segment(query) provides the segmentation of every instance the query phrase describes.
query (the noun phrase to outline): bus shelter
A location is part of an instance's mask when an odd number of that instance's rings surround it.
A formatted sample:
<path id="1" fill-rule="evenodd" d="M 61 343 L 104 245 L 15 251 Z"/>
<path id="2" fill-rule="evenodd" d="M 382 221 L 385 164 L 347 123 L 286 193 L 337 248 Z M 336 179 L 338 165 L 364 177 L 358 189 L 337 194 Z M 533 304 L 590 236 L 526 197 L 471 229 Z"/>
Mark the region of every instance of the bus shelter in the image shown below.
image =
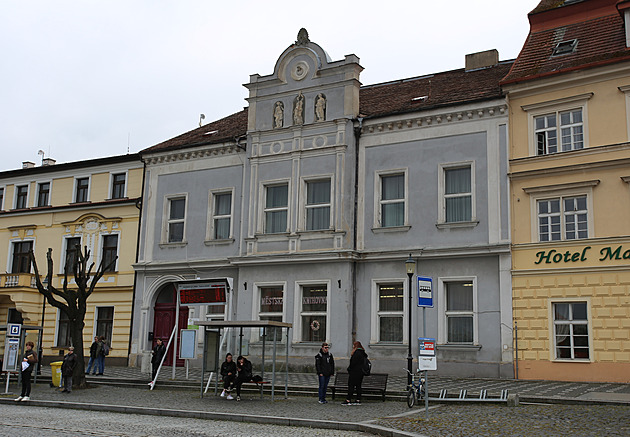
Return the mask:
<path id="1" fill-rule="evenodd" d="M 17 383 L 20 384 L 21 380 L 21 359 L 24 353 L 26 340 L 29 331 L 38 331 L 38 340 L 33 342 L 39 344 L 40 352 L 38 355 L 38 370 L 41 365 L 41 346 L 43 327 L 41 326 L 13 324 L 7 324 L 5 325 L 0 325 L 0 333 L 4 332 L 4 355 L 0 357 L 1 363 L 1 370 L 6 376 L 6 383 L 5 394 L 8 393 L 10 378 L 11 373 L 16 373 L 18 378 Z M 34 382 L 37 383 L 37 370 L 34 374 Z M 37 353 L 37 349 L 33 350 Z"/>
<path id="2" fill-rule="evenodd" d="M 288 368 L 289 346 L 289 330 L 293 327 L 291 323 L 266 320 L 258 321 L 199 321 L 198 326 L 204 326 L 204 338 L 201 386 L 201 394 L 203 398 L 204 388 L 205 372 L 209 370 L 215 374 L 215 396 L 218 392 L 218 373 L 222 360 L 220 353 L 221 336 L 226 335 L 228 327 L 238 331 L 238 351 L 241 356 L 243 347 L 243 329 L 262 329 L 261 373 L 261 378 L 265 383 L 265 362 L 268 343 L 267 337 L 271 334 L 272 348 L 272 354 L 271 396 L 273 402 L 275 395 L 276 371 L 276 362 L 278 342 L 284 334 L 286 340 L 285 367 L 285 384 L 284 388 L 285 398 L 288 398 Z M 263 393 L 261 384 L 261 398 Z"/>

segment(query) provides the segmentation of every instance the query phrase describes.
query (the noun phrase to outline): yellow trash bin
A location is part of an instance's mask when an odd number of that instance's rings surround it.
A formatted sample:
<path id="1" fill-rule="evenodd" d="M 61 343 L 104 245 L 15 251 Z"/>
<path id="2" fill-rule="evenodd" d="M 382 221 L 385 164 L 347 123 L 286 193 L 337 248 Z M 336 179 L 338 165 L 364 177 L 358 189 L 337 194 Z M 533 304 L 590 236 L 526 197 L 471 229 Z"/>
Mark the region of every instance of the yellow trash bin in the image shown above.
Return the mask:
<path id="1" fill-rule="evenodd" d="M 52 383 L 54 387 L 60 387 L 61 385 L 61 367 L 63 363 L 62 361 L 58 361 L 56 362 L 52 362 L 50 363 L 52 370 Z"/>

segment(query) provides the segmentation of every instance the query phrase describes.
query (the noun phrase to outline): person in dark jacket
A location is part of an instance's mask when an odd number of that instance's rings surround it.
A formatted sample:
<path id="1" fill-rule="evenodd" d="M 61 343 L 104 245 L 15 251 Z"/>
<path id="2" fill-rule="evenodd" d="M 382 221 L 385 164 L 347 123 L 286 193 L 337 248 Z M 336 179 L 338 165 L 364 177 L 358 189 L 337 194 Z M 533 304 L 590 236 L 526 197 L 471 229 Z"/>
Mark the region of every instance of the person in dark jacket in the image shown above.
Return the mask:
<path id="1" fill-rule="evenodd" d="M 25 344 L 26 349 L 24 353 L 21 365 L 21 376 L 22 388 L 21 395 L 14 400 L 17 401 L 30 401 L 31 383 L 31 378 L 32 372 L 38 360 L 37 356 L 33 349 L 34 347 L 34 343 L 30 341 Z"/>
<path id="2" fill-rule="evenodd" d="M 87 368 L 87 369 L 85 373 L 87 376 L 94 365 L 93 374 L 94 375 L 96 374 L 97 366 L 98 354 L 97 356 L 98 350 L 98 345 L 99 347 L 98 340 L 98 336 L 95 336 L 93 342 L 90 347 L 90 356 Z"/>
<path id="3" fill-rule="evenodd" d="M 63 379 L 63 388 L 62 392 L 69 393 L 72 391 L 72 381 L 74 369 L 76 365 L 77 361 L 77 356 L 74 352 L 74 347 L 70 346 L 68 349 L 68 353 L 64 356 L 63 361 L 61 368 L 62 375 Z"/>
<path id="4" fill-rule="evenodd" d="M 237 366 L 237 377 L 235 383 L 237 394 L 236 400 L 239 401 L 241 400 L 240 394 L 241 390 L 241 385 L 245 382 L 251 381 L 252 377 L 252 366 L 251 362 L 244 357 L 240 355 L 237 359 L 236 368 Z"/>
<path id="5" fill-rule="evenodd" d="M 343 405 L 361 405 L 362 388 L 361 387 L 364 374 L 363 373 L 363 367 L 367 357 L 367 355 L 362 345 L 359 341 L 354 341 L 349 365 L 347 369 L 349 374 L 348 383 L 348 395 Z M 356 389 L 356 402 L 352 403 L 351 398 Z"/>
<path id="6" fill-rule="evenodd" d="M 152 365 L 152 381 L 154 381 L 159 367 L 166 352 L 166 347 L 163 343 L 162 339 L 158 338 L 154 347 L 152 351 L 152 357 L 151 361 Z"/>
<path id="7" fill-rule="evenodd" d="M 315 361 L 316 371 L 318 375 L 319 383 L 319 403 L 322 404 L 328 403 L 325 398 L 328 384 L 331 376 L 334 375 L 335 367 L 333 355 L 329 351 L 329 343 L 324 342 L 319 352 L 315 357 Z"/>
<path id="8" fill-rule="evenodd" d="M 223 379 L 224 387 L 220 397 L 225 397 L 227 394 L 227 399 L 231 400 L 233 398 L 230 393 L 236 379 L 237 369 L 237 364 L 233 361 L 233 357 L 231 353 L 227 353 L 225 361 L 221 365 L 220 373 Z"/>

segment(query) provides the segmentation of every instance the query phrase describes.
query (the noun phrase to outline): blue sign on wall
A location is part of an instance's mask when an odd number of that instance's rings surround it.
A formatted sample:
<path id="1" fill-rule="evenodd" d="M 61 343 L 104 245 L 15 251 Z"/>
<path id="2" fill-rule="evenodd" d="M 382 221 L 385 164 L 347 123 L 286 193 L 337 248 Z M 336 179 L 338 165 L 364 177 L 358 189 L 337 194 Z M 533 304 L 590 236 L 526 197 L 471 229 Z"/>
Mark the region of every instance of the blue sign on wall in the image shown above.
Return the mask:
<path id="1" fill-rule="evenodd" d="M 425 277 L 417 276 L 418 284 L 418 307 L 433 307 L 432 279 L 431 277 Z"/>

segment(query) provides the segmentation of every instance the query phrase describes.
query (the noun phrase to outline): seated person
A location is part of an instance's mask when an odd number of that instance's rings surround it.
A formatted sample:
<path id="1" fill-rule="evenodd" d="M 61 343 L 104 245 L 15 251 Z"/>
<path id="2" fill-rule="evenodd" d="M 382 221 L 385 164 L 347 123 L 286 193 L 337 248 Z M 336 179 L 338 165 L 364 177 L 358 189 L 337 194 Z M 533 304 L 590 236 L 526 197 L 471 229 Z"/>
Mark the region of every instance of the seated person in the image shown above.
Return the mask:
<path id="1" fill-rule="evenodd" d="M 220 373 L 223 379 L 224 384 L 224 388 L 221 394 L 221 397 L 225 397 L 227 393 L 227 399 L 233 399 L 230 393 L 236 379 L 237 369 L 236 363 L 233 361 L 233 357 L 231 353 L 227 353 L 225 360 L 221 366 Z"/>
<path id="2" fill-rule="evenodd" d="M 240 401 L 240 396 L 241 386 L 244 382 L 248 382 L 252 380 L 252 366 L 251 362 L 244 357 L 240 355 L 237 359 L 236 368 L 237 366 L 237 377 L 235 382 L 237 393 L 237 401 Z"/>

